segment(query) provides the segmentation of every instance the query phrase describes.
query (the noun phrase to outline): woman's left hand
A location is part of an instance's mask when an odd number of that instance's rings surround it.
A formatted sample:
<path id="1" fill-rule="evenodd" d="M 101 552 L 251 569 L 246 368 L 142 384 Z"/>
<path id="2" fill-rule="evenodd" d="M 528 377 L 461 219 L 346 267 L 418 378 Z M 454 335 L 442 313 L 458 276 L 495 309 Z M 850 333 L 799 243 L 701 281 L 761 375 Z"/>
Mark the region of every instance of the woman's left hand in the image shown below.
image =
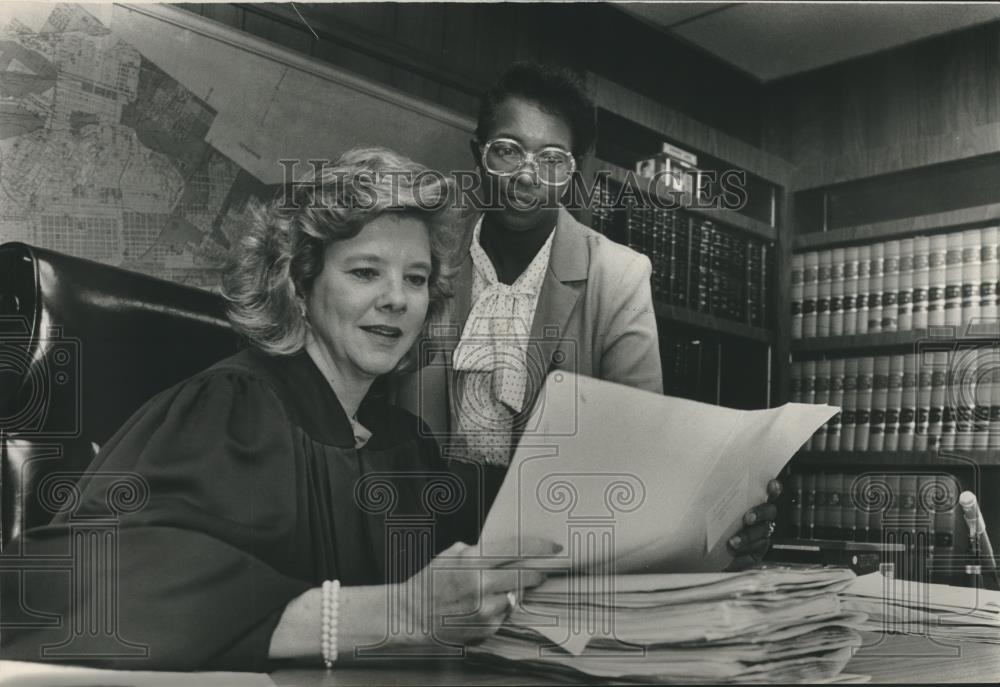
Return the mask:
<path id="1" fill-rule="evenodd" d="M 771 480 L 767 486 L 768 501 L 752 508 L 746 512 L 743 518 L 743 528 L 731 537 L 727 543 L 727 551 L 735 558 L 726 570 L 730 572 L 736 572 L 760 563 L 769 547 L 774 528 L 774 521 L 777 516 L 777 508 L 775 502 L 782 492 L 782 484 L 777 480 Z"/>

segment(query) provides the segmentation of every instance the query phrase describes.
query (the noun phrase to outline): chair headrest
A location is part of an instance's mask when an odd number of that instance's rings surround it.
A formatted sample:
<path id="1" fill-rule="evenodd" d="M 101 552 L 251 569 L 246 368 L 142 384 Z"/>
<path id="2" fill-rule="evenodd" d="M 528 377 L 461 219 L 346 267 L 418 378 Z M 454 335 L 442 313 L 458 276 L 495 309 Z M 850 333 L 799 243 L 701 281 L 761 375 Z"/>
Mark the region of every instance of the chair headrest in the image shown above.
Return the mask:
<path id="1" fill-rule="evenodd" d="M 223 298 L 211 293 L 94 262 L 18 243 L 0 245 L 0 429 L 8 433 L 83 438 L 102 445 L 141 404 L 152 396 L 238 350 L 241 342 L 225 320 Z"/>

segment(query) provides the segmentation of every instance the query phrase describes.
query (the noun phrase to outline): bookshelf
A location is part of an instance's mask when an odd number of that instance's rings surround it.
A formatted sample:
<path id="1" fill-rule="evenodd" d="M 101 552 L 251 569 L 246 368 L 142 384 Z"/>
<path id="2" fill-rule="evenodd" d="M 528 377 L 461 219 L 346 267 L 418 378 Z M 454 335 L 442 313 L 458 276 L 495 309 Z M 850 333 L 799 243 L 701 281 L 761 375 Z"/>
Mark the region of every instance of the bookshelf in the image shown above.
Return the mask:
<path id="1" fill-rule="evenodd" d="M 808 451 L 800 453 L 796 458 L 797 464 L 813 466 L 859 466 L 868 469 L 889 466 L 934 466 L 967 467 L 971 464 L 983 466 L 1000 466 L 1000 449 L 988 449 L 986 450 L 970 450 L 955 454 L 941 453 L 933 451 Z"/>
<path id="2" fill-rule="evenodd" d="M 647 254 L 653 265 L 654 306 L 660 329 L 666 393 L 708 402 L 747 408 L 770 407 L 778 383 L 773 376 L 779 338 L 774 322 L 779 311 L 775 265 L 779 234 L 773 205 L 781 187 L 758 178 L 748 189 L 762 196 L 751 213 L 713 207 L 690 194 L 671 190 L 663 183 L 655 184 L 621 164 L 597 156 L 588 160 L 583 169 L 584 193 L 596 187 L 602 203 L 596 208 L 580 207 L 579 219 L 607 237 Z M 597 152 L 615 150 L 616 159 L 630 165 L 659 151 L 660 143 L 685 144 L 640 126 L 644 138 L 631 154 L 607 139 L 616 133 L 602 128 Z M 618 204 L 611 197 L 629 197 L 629 201 Z M 705 154 L 697 149 L 698 160 Z"/>
<path id="3" fill-rule="evenodd" d="M 669 322 L 675 322 L 718 333 L 762 343 L 773 343 L 775 338 L 774 331 L 764 327 L 758 327 L 716 317 L 683 307 L 675 306 L 654 299 L 654 308 L 659 319 Z"/>
<path id="4" fill-rule="evenodd" d="M 736 228 L 767 241 L 777 241 L 777 230 L 773 225 L 736 212 L 737 211 L 707 207 L 699 207 L 690 196 L 679 196 L 668 190 L 663 184 L 651 189 L 643 183 L 635 188 L 648 201 L 652 201 L 651 195 L 655 194 L 662 203 L 677 202 L 687 212 L 702 218 Z M 608 171 L 608 178 L 620 184 L 625 184 L 630 171 L 610 162 L 598 160 L 595 168 Z"/>
<path id="5" fill-rule="evenodd" d="M 826 231 L 813 232 L 796 236 L 793 246 L 796 251 L 815 250 L 886 239 L 911 237 L 937 230 L 942 227 L 959 227 L 965 225 L 974 225 L 994 220 L 1000 216 L 1000 203 L 989 203 L 975 207 L 945 211 L 905 218 L 848 227 Z"/>
<path id="6" fill-rule="evenodd" d="M 991 539 L 1000 534 L 1000 503 L 993 497 L 1000 474 L 1000 318 L 998 314 L 997 233 L 1000 226 L 1000 188 L 977 181 L 1000 178 L 1000 154 L 986 154 L 941 164 L 909 168 L 872 178 L 841 181 L 834 185 L 793 192 L 797 234 L 792 239 L 790 305 L 792 319 L 790 401 L 835 403 L 846 410 L 793 458 L 785 479 L 815 481 L 815 494 L 786 499 L 784 507 L 794 513 L 803 498 L 823 503 L 833 475 L 883 472 L 898 480 L 931 472 L 955 477 L 960 489 L 970 489 L 980 497 Z M 937 554 L 962 556 L 962 527 L 955 528 L 956 546 Z M 911 548 L 908 555 L 919 559 L 919 552 Z"/>
<path id="7" fill-rule="evenodd" d="M 867 437 L 873 425 L 883 438 L 882 446 L 841 442 L 846 426 L 838 423 L 829 451 L 825 440 L 797 453 L 783 476 L 787 489 L 781 505 L 785 525 L 797 506 L 793 485 L 803 480 L 816 486 L 809 503 L 851 503 L 837 485 L 855 476 L 869 474 L 887 478 L 897 499 L 913 500 L 894 485 L 937 479 L 949 481 L 949 493 L 963 488 L 988 493 L 1000 475 L 1000 324 L 953 322 L 965 282 L 956 282 L 955 254 L 950 255 L 952 270 L 933 286 L 938 313 L 922 323 L 914 322 L 911 298 L 909 323 L 892 313 L 883 332 L 881 310 L 877 328 L 821 328 L 803 338 L 802 298 L 792 267 L 809 254 L 826 253 L 823 269 L 832 272 L 833 252 L 843 264 L 850 249 L 868 247 L 867 267 L 875 256 L 884 267 L 887 244 L 903 247 L 944 235 L 954 237 L 1000 225 L 1000 155 L 978 147 L 965 158 L 949 158 L 926 165 L 857 171 L 878 176 L 849 178 L 842 174 L 805 185 L 798 169 L 741 141 L 736 141 L 596 76 L 590 84 L 599 106 L 597 156 L 582 171 L 591 184 L 602 173 L 610 184 L 628 184 L 636 163 L 657 153 L 660 140 L 692 152 L 711 169 L 736 168 L 746 171 L 749 191 L 747 205 L 737 210 L 705 209 L 661 185 L 638 184 L 633 193 L 646 203 L 671 201 L 691 218 L 691 226 L 704 221 L 767 245 L 773 261 L 767 298 L 768 316 L 758 324 L 731 320 L 659 297 L 655 305 L 662 336 L 668 331 L 678 351 L 691 342 L 703 344 L 698 356 L 714 365 L 715 376 L 696 375 L 702 388 L 714 385 L 723 392 L 700 399 L 740 407 L 769 407 L 791 400 L 843 404 L 843 386 L 829 384 L 834 368 L 844 380 L 849 361 L 870 360 L 871 392 L 880 404 L 853 432 Z M 948 414 L 945 401 L 935 396 L 936 409 L 917 410 L 918 357 L 994 345 L 998 353 L 997 410 L 987 433 L 959 439 L 960 430 L 975 426 L 977 403 L 968 403 Z M 830 370 L 817 398 L 815 385 L 808 399 L 795 386 L 796 367 L 808 363 Z M 964 556 L 956 504 L 944 519 L 954 525 L 936 555 Z M 905 555 L 892 559 L 905 576 L 923 568 L 927 552 L 909 541 Z M 740 385 L 767 389 L 766 396 L 740 406 L 725 398 L 725 390 Z M 990 500 L 983 510 L 996 541 L 1000 505 Z M 896 282 L 890 281 L 889 313 L 900 307 L 895 298 L 907 285 Z M 903 533 L 888 526 L 872 531 L 878 540 Z M 825 289 L 812 295 L 814 302 L 839 295 Z M 898 436 L 884 442 L 886 418 Z M 890 255 L 890 274 L 902 257 Z M 946 387 L 939 376 L 935 382 L 938 394 Z M 937 320 L 947 303 L 949 319 Z M 581 220 L 608 221 L 585 213 Z M 928 442 L 931 428 L 942 437 Z M 792 305 L 797 298 L 801 308 L 794 317 Z M 898 437 L 901 425 L 906 425 L 906 438 Z M 784 536 L 802 536 L 786 527 Z M 665 374 L 671 374 L 670 361 L 664 360 Z M 865 313 L 872 293 L 865 291 Z"/>

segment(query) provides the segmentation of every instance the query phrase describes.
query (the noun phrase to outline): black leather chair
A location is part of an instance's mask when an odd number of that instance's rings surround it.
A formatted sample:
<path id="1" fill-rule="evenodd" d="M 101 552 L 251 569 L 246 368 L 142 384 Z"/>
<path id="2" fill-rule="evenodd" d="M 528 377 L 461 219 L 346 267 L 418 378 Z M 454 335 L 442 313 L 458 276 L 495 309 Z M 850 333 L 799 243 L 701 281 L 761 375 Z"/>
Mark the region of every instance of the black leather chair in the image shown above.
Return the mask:
<path id="1" fill-rule="evenodd" d="M 215 294 L 19 243 L 0 245 L 0 548 L 26 528 L 47 523 L 54 514 L 40 503 L 34 487 L 48 474 L 81 472 L 93 458 L 97 448 L 105 443 L 134 411 L 152 396 L 238 350 L 242 344 L 225 319 L 223 299 Z"/>

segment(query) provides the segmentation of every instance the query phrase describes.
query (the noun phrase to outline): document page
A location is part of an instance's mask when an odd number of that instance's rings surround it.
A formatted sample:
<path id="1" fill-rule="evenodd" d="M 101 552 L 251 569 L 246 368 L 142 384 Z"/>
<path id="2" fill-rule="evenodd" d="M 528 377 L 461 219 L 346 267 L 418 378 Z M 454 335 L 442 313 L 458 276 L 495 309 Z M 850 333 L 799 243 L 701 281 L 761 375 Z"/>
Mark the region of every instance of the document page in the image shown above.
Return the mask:
<path id="1" fill-rule="evenodd" d="M 63 665 L 15 661 L 0 661 L 0 685 L 7 687 L 228 687 L 276 687 L 268 674 L 227 672 L 172 672 L 109 670 Z"/>
<path id="2" fill-rule="evenodd" d="M 530 537 L 542 537 L 564 546 L 559 558 L 547 561 L 551 566 L 590 572 L 698 572 L 722 570 L 730 560 L 725 548 L 726 540 L 739 529 L 743 512 L 766 499 L 766 486 L 811 434 L 840 410 L 829 405 L 789 404 L 771 410 L 743 411 L 665 396 L 559 371 L 550 374 L 527 425 L 501 488 L 486 521 L 480 542 L 484 555 L 508 556 L 519 553 L 519 543 Z"/>

